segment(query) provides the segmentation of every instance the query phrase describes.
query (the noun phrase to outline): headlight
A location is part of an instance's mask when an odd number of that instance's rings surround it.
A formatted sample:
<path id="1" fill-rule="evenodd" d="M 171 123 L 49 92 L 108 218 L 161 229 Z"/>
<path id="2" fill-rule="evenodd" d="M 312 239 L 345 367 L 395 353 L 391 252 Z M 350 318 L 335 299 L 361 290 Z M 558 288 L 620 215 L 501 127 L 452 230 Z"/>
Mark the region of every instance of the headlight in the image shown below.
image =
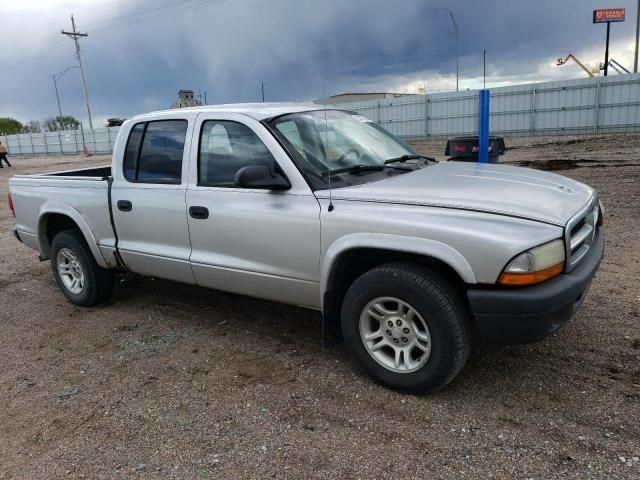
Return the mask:
<path id="1" fill-rule="evenodd" d="M 561 273 L 564 269 L 565 252 L 564 243 L 561 239 L 557 239 L 542 245 L 535 247 L 520 254 L 510 261 L 499 278 L 498 283 L 503 285 L 516 286 L 520 286 L 536 284 L 551 278 Z"/>

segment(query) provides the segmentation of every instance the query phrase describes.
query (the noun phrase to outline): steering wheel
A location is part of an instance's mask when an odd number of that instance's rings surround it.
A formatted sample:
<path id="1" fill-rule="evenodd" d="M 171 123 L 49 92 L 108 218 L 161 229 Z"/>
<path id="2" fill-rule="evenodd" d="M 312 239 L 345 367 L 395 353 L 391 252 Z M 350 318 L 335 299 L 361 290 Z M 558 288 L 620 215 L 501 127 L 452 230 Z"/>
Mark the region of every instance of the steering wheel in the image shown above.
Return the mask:
<path id="1" fill-rule="evenodd" d="M 356 154 L 358 159 L 359 157 L 360 159 L 361 153 L 357 149 L 352 147 L 348 149 L 338 158 L 337 162 L 340 163 L 344 163 L 344 162 L 346 158 L 347 157 L 352 154 Z"/>

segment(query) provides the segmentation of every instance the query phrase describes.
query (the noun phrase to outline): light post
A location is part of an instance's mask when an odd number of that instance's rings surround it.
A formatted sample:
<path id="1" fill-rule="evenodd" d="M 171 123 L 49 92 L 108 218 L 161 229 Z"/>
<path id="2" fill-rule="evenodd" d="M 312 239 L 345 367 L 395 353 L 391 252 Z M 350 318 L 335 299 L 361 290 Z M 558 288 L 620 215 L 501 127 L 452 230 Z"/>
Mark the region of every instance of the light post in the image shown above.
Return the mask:
<path id="1" fill-rule="evenodd" d="M 604 73 L 605 78 L 608 74 L 609 58 L 609 51 L 610 29 L 612 22 L 624 22 L 626 14 L 625 8 L 608 8 L 604 9 L 597 9 L 593 11 L 593 23 L 607 23 L 606 36 L 605 52 Z"/>
<path id="2" fill-rule="evenodd" d="M 52 75 L 57 102 L 59 113 L 61 123 L 62 121 L 62 117 L 63 117 L 57 84 L 57 81 L 61 79 L 68 71 L 74 68 L 80 68 L 76 66 L 70 66 L 60 72 L 56 74 Z"/>
<path id="3" fill-rule="evenodd" d="M 443 9 L 448 13 L 452 22 L 456 35 L 456 91 L 460 90 L 459 89 L 459 29 L 457 23 L 451 10 L 447 8 Z"/>
<path id="4" fill-rule="evenodd" d="M 636 11 L 637 16 L 636 21 L 636 32 L 635 45 L 634 66 L 634 73 L 637 73 L 638 69 L 638 58 L 640 38 L 640 0 L 638 0 L 638 3 Z"/>

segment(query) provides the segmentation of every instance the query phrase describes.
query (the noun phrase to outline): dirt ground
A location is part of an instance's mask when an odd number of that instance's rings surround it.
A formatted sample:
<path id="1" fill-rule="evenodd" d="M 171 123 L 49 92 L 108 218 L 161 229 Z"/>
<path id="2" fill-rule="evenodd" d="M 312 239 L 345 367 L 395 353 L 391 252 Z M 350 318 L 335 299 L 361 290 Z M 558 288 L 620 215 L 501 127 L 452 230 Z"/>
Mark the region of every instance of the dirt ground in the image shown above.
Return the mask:
<path id="1" fill-rule="evenodd" d="M 597 187 L 606 206 L 606 256 L 583 306 L 566 328 L 538 344 L 510 347 L 477 346 L 459 377 L 446 390 L 431 396 L 407 396 L 378 386 L 364 376 L 342 345 L 325 350 L 321 346 L 319 313 L 160 280 L 135 278 L 121 280 L 114 300 L 97 308 L 80 308 L 68 303 L 55 285 L 48 262 L 40 263 L 35 253 L 13 239 L 13 220 L 3 201 L 0 212 L 0 478 L 50 479 L 57 478 L 505 478 L 640 478 L 640 135 L 507 139 L 506 162 L 552 166 L 561 159 L 561 173 Z M 106 163 L 106 157 L 10 158 L 15 168 L 0 170 L 0 198 L 6 199 L 8 178 L 15 173 L 31 173 Z M 418 143 L 420 151 L 442 157 L 444 140 Z"/>

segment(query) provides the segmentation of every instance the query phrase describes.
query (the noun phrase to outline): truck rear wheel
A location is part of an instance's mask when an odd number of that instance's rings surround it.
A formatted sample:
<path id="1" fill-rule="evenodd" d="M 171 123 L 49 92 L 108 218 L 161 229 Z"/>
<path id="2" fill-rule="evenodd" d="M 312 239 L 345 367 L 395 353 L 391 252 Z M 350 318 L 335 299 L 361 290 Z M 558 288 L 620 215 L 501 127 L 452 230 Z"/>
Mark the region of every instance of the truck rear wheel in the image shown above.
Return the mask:
<path id="1" fill-rule="evenodd" d="M 360 276 L 348 290 L 342 306 L 341 323 L 346 345 L 366 372 L 377 381 L 392 388 L 413 393 L 434 392 L 444 387 L 456 376 L 466 363 L 470 350 L 470 337 L 468 313 L 463 301 L 447 281 L 435 272 L 408 264 L 388 264 L 373 269 Z"/>
<path id="2" fill-rule="evenodd" d="M 101 268 L 95 260 L 82 234 L 77 230 L 66 230 L 57 234 L 52 241 L 51 254 L 51 265 L 56 282 L 68 300 L 77 305 L 84 306 L 90 306 L 95 305 L 111 297 L 114 287 L 114 276 L 112 271 Z"/>

